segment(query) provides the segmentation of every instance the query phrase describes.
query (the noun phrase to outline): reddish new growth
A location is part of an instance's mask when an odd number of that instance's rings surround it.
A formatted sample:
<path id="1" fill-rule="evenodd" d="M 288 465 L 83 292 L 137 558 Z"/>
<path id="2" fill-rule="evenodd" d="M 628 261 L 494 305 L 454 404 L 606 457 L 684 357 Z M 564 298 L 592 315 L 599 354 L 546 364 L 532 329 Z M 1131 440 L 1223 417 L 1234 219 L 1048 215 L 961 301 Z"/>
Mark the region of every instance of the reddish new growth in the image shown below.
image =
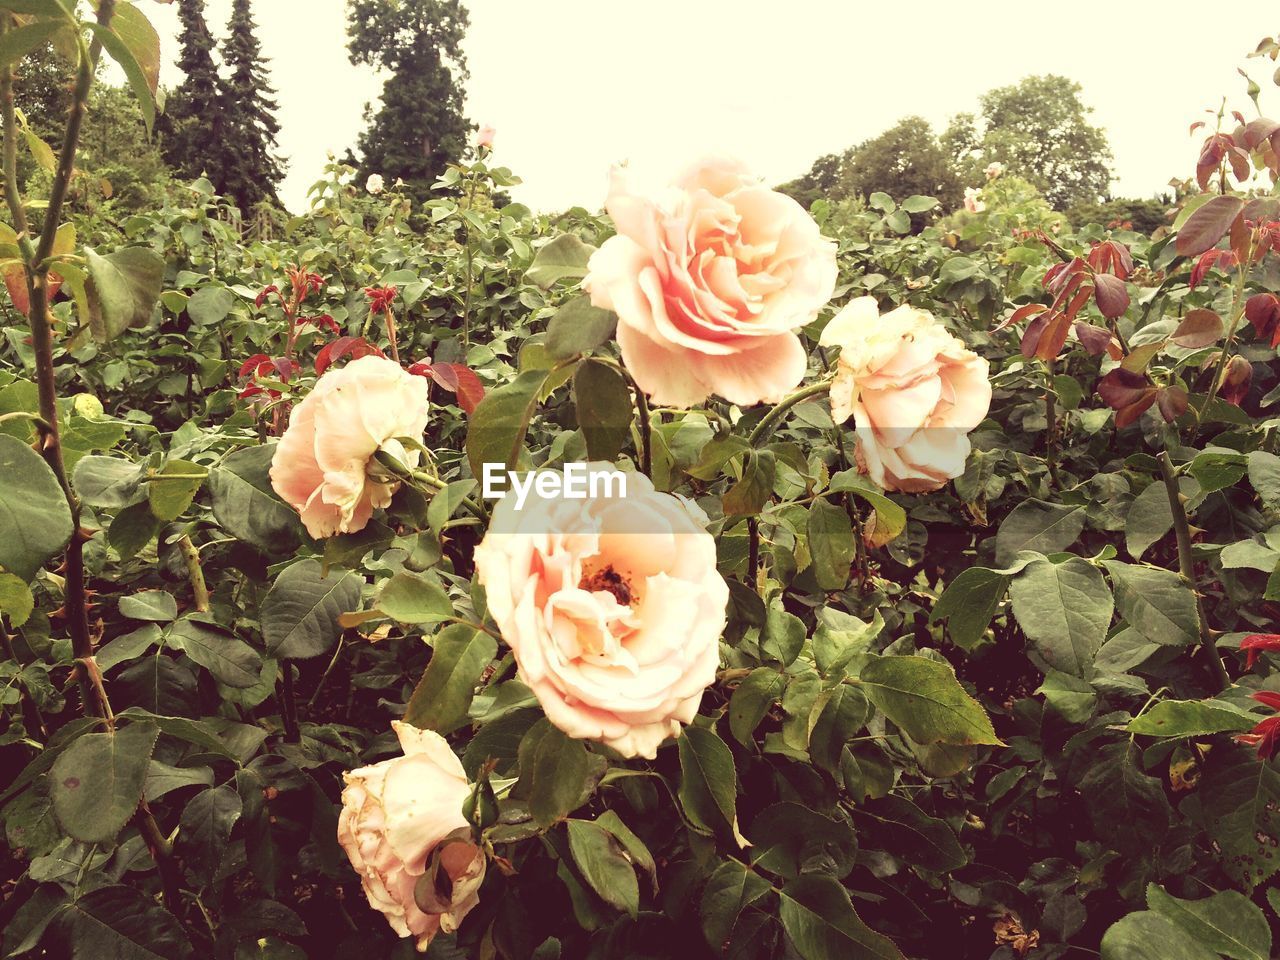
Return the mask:
<path id="1" fill-rule="evenodd" d="M 1259 759 L 1268 760 L 1274 757 L 1280 745 L 1280 713 L 1263 719 L 1248 733 L 1236 735 L 1235 740 L 1240 743 L 1256 747 Z M 1280 693 L 1260 691 L 1251 695 L 1253 699 L 1276 711 L 1280 711 Z"/>
<path id="2" fill-rule="evenodd" d="M 399 364 L 399 357 L 395 323 L 392 304 L 398 293 L 398 288 L 394 285 L 364 287 L 364 292 L 370 304 L 370 314 L 383 316 L 387 335 L 391 358 Z"/>

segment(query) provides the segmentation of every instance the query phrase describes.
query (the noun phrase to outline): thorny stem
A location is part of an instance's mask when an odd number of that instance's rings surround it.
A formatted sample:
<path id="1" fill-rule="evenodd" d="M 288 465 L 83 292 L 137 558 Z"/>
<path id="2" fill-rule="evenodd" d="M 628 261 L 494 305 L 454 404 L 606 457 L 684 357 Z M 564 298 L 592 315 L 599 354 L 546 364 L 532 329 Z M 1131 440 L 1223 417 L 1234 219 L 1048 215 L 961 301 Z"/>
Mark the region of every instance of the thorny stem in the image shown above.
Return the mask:
<path id="1" fill-rule="evenodd" d="M 178 547 L 183 557 L 188 577 L 193 593 L 193 601 L 195 609 L 199 612 L 206 613 L 210 611 L 210 596 L 202 569 L 198 551 L 191 540 L 189 535 L 183 535 L 178 542 Z"/>
<path id="2" fill-rule="evenodd" d="M 1162 451 L 1159 460 L 1162 478 L 1165 486 L 1173 518 L 1177 544 L 1180 576 L 1194 595 L 1200 640 L 1222 690 L 1227 689 L 1231 685 L 1231 681 L 1217 649 L 1208 621 L 1202 597 L 1198 588 L 1189 524 L 1183 503 L 1175 470 L 1167 451 Z"/>
<path id="3" fill-rule="evenodd" d="M 300 735 L 297 718 L 296 703 L 292 671 L 293 667 L 292 663 L 286 660 L 282 665 L 282 692 L 281 696 L 282 716 L 285 732 L 285 741 L 291 743 L 300 743 Z"/>
<path id="4" fill-rule="evenodd" d="M 1060 486 L 1058 471 L 1057 454 L 1057 425 L 1056 392 L 1054 382 L 1056 362 L 1051 359 L 1046 362 L 1046 381 L 1045 405 L 1047 422 L 1046 439 L 1046 459 L 1052 484 L 1055 489 Z"/>
<path id="5" fill-rule="evenodd" d="M 752 449 L 756 448 L 792 407 L 804 400 L 830 391 L 831 380 L 823 380 L 798 390 L 786 397 L 774 406 L 757 425 L 750 435 L 748 442 Z"/>

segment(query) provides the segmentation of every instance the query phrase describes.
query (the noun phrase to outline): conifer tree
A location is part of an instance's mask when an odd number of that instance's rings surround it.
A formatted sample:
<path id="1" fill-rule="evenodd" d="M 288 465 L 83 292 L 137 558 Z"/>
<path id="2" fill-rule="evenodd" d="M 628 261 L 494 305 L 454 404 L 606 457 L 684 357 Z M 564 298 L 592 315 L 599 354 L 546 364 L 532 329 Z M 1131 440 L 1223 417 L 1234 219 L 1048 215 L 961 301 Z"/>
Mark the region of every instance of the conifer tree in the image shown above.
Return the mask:
<path id="1" fill-rule="evenodd" d="M 179 37 L 180 53 L 177 64 L 184 74 L 184 80 L 170 95 L 159 127 L 165 161 L 179 178 L 193 179 L 207 172 L 217 189 L 221 190 L 221 172 L 224 167 L 224 150 L 221 83 L 213 57 L 215 42 L 205 21 L 203 0 L 179 0 L 179 16 L 182 27 Z"/>
<path id="2" fill-rule="evenodd" d="M 222 48 L 222 58 L 227 74 L 222 86 L 226 161 L 221 191 L 246 214 L 262 200 L 278 205 L 277 190 L 283 174 L 281 161 L 275 153 L 280 126 L 275 116 L 277 105 L 256 34 L 249 0 L 234 0 L 226 38 Z"/>
<path id="3" fill-rule="evenodd" d="M 469 75 L 461 45 L 470 18 L 460 0 L 402 0 L 396 4 L 378 0 L 350 0 L 348 11 L 350 61 L 390 71 L 377 112 L 367 108 L 368 128 L 359 136 L 359 181 L 375 172 L 390 181 L 400 177 L 416 195 L 423 197 L 449 164 L 463 156 L 472 126 L 463 115 L 464 83 Z"/>

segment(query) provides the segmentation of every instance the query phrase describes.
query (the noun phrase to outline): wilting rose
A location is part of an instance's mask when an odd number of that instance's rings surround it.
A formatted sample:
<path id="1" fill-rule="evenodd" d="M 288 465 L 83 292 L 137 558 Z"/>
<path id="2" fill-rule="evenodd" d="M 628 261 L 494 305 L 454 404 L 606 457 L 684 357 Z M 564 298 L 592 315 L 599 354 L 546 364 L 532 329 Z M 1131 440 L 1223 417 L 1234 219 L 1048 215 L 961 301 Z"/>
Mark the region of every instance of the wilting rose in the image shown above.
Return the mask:
<path id="1" fill-rule="evenodd" d="M 445 740 L 436 732 L 420 730 L 400 721 L 392 721 L 404 755 L 345 773 L 337 838 L 359 875 L 370 906 L 384 914 L 397 935 L 415 937 L 418 951 L 423 953 L 438 932 L 453 932 L 479 900 L 478 893 L 486 872 L 485 854 L 469 839 L 462 807 L 471 789 L 462 765 Z M 438 869 L 427 893 L 440 912 L 425 912 L 415 899 L 415 887 L 430 868 Z"/>
<path id="2" fill-rule="evenodd" d="M 841 347 L 838 368 L 831 390 L 832 414 L 838 424 L 853 416 L 858 440 L 857 456 L 860 465 L 883 489 L 910 492 L 931 492 L 963 473 L 971 446 L 967 434 L 985 418 L 992 395 L 987 361 L 966 348 L 930 314 L 904 304 L 881 317 L 875 298 L 864 297 L 853 300 L 824 328 L 820 343 Z"/>
<path id="3" fill-rule="evenodd" d="M 835 244 L 823 237 L 814 221 L 796 201 L 761 184 L 736 162 L 714 159 L 695 165 L 666 191 L 652 197 L 637 193 L 624 169 L 613 170 L 606 208 L 618 230 L 591 258 L 585 284 L 594 305 L 618 312 L 617 337 L 623 360 L 640 387 L 660 404 L 685 407 L 700 402 L 713 392 L 740 406 L 779 399 L 798 384 L 806 371 L 806 351 L 794 330 L 814 320 L 833 293 L 836 277 Z"/>
<path id="4" fill-rule="evenodd" d="M 368 193 L 376 195 L 384 191 L 385 183 L 384 178 L 379 174 L 374 173 L 369 176 L 366 182 L 366 189 Z"/>
<path id="5" fill-rule="evenodd" d="M 492 149 L 496 136 L 496 128 L 490 125 L 486 125 L 481 127 L 477 134 L 476 141 L 477 147 L 482 148 Z"/>
<path id="6" fill-rule="evenodd" d="M 625 497 L 590 496 L 584 499 L 538 499 L 517 510 L 511 492 L 498 502 L 490 530 L 474 553 L 478 578 L 485 588 L 490 611 L 515 656 L 521 678 L 533 690 L 550 721 L 573 738 L 600 740 L 624 755 L 653 758 L 661 742 L 695 717 L 704 689 L 714 681 L 719 659 L 718 641 L 725 625 L 728 589 L 717 569 L 714 539 L 703 529 L 707 519 L 692 502 L 656 491 L 646 476 L 628 473 Z"/>
<path id="7" fill-rule="evenodd" d="M 981 189 L 971 187 L 965 189 L 964 200 L 964 206 L 967 211 L 973 213 L 979 213 L 985 210 L 985 203 L 980 199 L 981 193 Z"/>
<path id="8" fill-rule="evenodd" d="M 418 465 L 419 452 L 406 449 L 396 437 L 420 438 L 427 424 L 429 387 L 425 379 L 411 375 L 394 362 L 379 356 L 363 356 L 342 368 L 328 371 L 293 411 L 288 428 L 276 448 L 270 471 L 271 484 L 280 497 L 298 511 L 311 537 L 321 538 L 363 529 L 375 509 L 386 507 L 400 484 L 367 474 L 374 455 L 383 449 L 409 467 Z"/>

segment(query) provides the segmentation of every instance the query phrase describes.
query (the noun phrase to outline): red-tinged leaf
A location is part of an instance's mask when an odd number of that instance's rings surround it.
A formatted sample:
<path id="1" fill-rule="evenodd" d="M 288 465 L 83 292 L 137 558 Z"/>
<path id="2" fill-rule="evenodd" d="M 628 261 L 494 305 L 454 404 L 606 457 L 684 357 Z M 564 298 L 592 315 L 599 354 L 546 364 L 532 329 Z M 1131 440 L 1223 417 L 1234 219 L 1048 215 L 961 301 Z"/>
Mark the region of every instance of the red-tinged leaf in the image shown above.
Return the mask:
<path id="1" fill-rule="evenodd" d="M 348 357 L 354 360 L 368 355 L 385 356 L 381 350 L 363 338 L 345 336 L 332 341 L 320 350 L 316 356 L 315 367 L 318 375 L 322 375 L 328 367 L 341 358 Z"/>
<path id="2" fill-rule="evenodd" d="M 1113 274 L 1121 280 L 1126 280 L 1132 271 L 1132 256 L 1127 246 L 1114 240 L 1107 240 L 1094 245 L 1088 257 L 1089 264 L 1097 272 Z"/>
<path id="3" fill-rule="evenodd" d="M 992 333 L 1001 331 L 1025 319 L 1036 316 L 1050 309 L 1047 305 L 1039 303 L 1031 303 L 1018 308 L 1007 318 L 993 328 Z"/>
<path id="4" fill-rule="evenodd" d="M 1246 125 L 1242 139 L 1245 147 L 1250 150 L 1256 150 L 1280 130 L 1280 123 L 1266 118 L 1259 118 Z"/>
<path id="5" fill-rule="evenodd" d="M 1194 290 L 1204 279 L 1210 269 L 1218 267 L 1224 270 L 1233 269 L 1238 262 L 1235 252 L 1229 250 L 1211 249 L 1200 256 L 1191 270 L 1189 284 L 1190 288 Z"/>
<path id="6" fill-rule="evenodd" d="M 1274 348 L 1280 345 L 1280 295 L 1268 292 L 1254 295 L 1246 302 L 1245 316 L 1261 338 L 1270 339 L 1270 344 Z"/>
<path id="7" fill-rule="evenodd" d="M 1246 358 L 1237 354 L 1231 357 L 1224 371 L 1222 384 L 1220 388 L 1220 396 L 1227 402 L 1238 407 L 1248 393 L 1253 377 L 1253 366 Z"/>
<path id="8" fill-rule="evenodd" d="M 1227 154 L 1232 171 L 1237 181 L 1243 183 L 1252 175 L 1252 166 L 1248 152 L 1240 147 L 1232 147 Z"/>
<path id="9" fill-rule="evenodd" d="M 1155 400 L 1156 391 L 1153 389 L 1148 392 L 1137 402 L 1117 411 L 1115 421 L 1117 429 L 1122 429 L 1137 421 L 1146 410 L 1150 408 Z"/>
<path id="10" fill-rule="evenodd" d="M 1096 391 L 1100 398 L 1112 409 L 1119 410 L 1141 401 L 1144 396 L 1154 392 L 1153 384 L 1143 375 L 1117 367 L 1101 378 L 1096 385 Z"/>
<path id="11" fill-rule="evenodd" d="M 472 414 L 485 395 L 484 386 L 474 371 L 462 364 L 446 363 L 431 364 L 430 375 L 437 384 L 457 395 L 459 404 L 467 415 Z"/>
<path id="12" fill-rule="evenodd" d="M 1109 319 L 1115 319 L 1123 315 L 1129 306 L 1130 298 L 1124 281 L 1116 276 L 1100 273 L 1094 275 L 1095 297 L 1099 309 L 1103 315 Z"/>
<path id="13" fill-rule="evenodd" d="M 1260 652 L 1265 651 L 1275 653 L 1280 652 L 1280 634 L 1251 634 L 1240 641 L 1240 649 L 1247 652 L 1247 658 L 1246 665 L 1248 669 L 1253 667 Z"/>
<path id="14" fill-rule="evenodd" d="M 1212 345 L 1221 337 L 1224 327 L 1222 320 L 1214 311 L 1203 308 L 1190 310 L 1176 328 L 1170 338 L 1173 343 L 1186 349 L 1199 349 Z"/>
<path id="15" fill-rule="evenodd" d="M 260 353 L 252 356 L 243 363 L 239 371 L 239 377 L 243 378 L 247 376 L 252 372 L 260 372 L 262 364 L 270 364 L 271 359 L 268 355 Z"/>
<path id="16" fill-rule="evenodd" d="M 1175 246 L 1177 253 L 1184 256 L 1195 256 L 1213 248 L 1228 232 L 1244 208 L 1244 199 L 1235 196 L 1221 195 L 1213 198 L 1196 209 L 1187 220 L 1178 234 Z"/>
<path id="17" fill-rule="evenodd" d="M 1195 121 L 1190 125 L 1189 130 L 1189 134 L 1194 134 L 1196 130 L 1201 128 L 1206 125 L 1205 121 Z"/>
<path id="18" fill-rule="evenodd" d="M 1108 350 L 1114 342 L 1114 337 L 1109 330 L 1078 320 L 1074 325 L 1073 332 L 1088 353 L 1092 356 L 1099 356 Z"/>
<path id="19" fill-rule="evenodd" d="M 1189 400 L 1186 390 L 1176 385 L 1171 385 L 1160 389 L 1157 393 L 1156 401 L 1159 411 L 1166 422 L 1170 423 L 1174 422 L 1188 410 Z"/>

